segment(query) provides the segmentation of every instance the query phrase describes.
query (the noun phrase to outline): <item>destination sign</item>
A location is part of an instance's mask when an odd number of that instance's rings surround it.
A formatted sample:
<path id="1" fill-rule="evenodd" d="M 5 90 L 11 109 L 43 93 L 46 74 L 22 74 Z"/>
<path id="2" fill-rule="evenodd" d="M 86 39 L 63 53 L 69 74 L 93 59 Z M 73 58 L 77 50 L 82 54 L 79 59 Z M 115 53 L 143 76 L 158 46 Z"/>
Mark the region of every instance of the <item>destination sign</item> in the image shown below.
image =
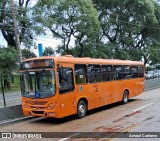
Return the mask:
<path id="1" fill-rule="evenodd" d="M 34 60 L 30 61 L 22 62 L 20 66 L 22 67 L 20 67 L 21 69 L 22 70 L 37 69 L 38 68 L 53 68 L 54 66 L 54 61 L 50 59 L 46 59 L 48 60 Z"/>

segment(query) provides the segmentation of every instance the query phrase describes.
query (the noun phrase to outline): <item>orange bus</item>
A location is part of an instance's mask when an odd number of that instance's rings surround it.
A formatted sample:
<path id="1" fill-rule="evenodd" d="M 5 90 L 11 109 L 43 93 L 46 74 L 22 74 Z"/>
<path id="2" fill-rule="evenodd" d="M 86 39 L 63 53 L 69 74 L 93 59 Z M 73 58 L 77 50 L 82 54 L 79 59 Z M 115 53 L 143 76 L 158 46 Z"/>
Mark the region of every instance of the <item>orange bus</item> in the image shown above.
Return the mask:
<path id="1" fill-rule="evenodd" d="M 143 62 L 124 60 L 111 60 L 103 59 L 81 58 L 76 58 L 69 55 L 64 56 L 56 57 L 43 57 L 27 59 L 22 61 L 20 69 L 21 77 L 22 108 L 25 116 L 42 116 L 49 117 L 60 118 L 74 114 L 77 114 L 78 118 L 83 118 L 86 114 L 88 110 L 96 108 L 102 106 L 120 101 L 122 101 L 124 104 L 128 102 L 128 99 L 136 96 L 140 94 L 144 91 L 144 64 Z"/>

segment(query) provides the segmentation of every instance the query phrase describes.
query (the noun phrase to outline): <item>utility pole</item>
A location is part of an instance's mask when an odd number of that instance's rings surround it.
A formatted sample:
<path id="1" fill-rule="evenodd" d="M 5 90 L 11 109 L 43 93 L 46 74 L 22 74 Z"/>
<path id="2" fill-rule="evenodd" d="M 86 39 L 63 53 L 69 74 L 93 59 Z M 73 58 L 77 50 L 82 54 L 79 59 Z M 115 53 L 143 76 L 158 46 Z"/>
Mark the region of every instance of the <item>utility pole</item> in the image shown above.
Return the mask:
<path id="1" fill-rule="evenodd" d="M 19 64 L 21 60 L 22 62 L 22 57 L 20 43 L 19 36 L 19 32 L 17 27 L 17 23 L 15 13 L 15 5 L 13 0 L 11 0 L 11 2 L 10 6 L 12 10 L 12 14 L 14 26 L 15 35 L 16 43 L 16 50 L 17 48 L 19 59 L 18 57 L 19 60 Z"/>

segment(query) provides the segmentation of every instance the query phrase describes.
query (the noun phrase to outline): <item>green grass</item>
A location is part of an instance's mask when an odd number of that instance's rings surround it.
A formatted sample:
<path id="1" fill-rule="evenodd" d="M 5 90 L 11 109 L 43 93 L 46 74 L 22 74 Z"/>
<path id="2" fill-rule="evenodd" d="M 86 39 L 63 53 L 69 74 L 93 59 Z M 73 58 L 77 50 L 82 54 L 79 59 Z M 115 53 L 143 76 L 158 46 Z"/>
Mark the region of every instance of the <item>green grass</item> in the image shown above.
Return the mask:
<path id="1" fill-rule="evenodd" d="M 11 86 L 11 90 L 10 90 L 6 88 L 5 87 L 4 92 L 11 92 L 20 91 L 20 86 Z"/>
<path id="2" fill-rule="evenodd" d="M 11 90 L 6 88 L 4 88 L 4 92 L 13 92 L 20 91 L 20 89 L 21 91 L 20 86 L 11 86 Z M 2 91 L 1 86 L 0 88 L 0 94 Z"/>
<path id="3" fill-rule="evenodd" d="M 16 86 L 20 86 L 20 76 L 19 75 L 15 75 L 13 76 L 14 82 L 15 83 L 10 84 L 14 86 L 15 85 Z"/>
<path id="4" fill-rule="evenodd" d="M 9 92 L 20 91 L 20 76 L 18 75 L 14 75 L 13 78 L 14 79 L 14 83 L 13 84 L 10 79 L 10 82 L 11 86 L 11 90 L 10 90 L 6 88 L 4 88 L 4 92 Z M 1 82 L 0 84 L 0 93 L 1 91 Z"/>

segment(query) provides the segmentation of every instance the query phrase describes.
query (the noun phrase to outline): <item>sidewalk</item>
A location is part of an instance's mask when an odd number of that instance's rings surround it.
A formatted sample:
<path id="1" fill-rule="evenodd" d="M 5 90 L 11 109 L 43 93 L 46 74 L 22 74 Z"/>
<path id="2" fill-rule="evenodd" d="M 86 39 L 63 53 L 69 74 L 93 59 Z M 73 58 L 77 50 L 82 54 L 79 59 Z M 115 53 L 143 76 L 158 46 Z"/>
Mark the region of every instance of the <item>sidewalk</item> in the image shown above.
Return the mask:
<path id="1" fill-rule="evenodd" d="M 5 95 L 6 107 L 16 106 L 17 105 L 21 105 L 21 92 L 19 91 L 15 92 L 5 92 Z M 3 96 L 1 92 L 0 94 L 0 108 L 5 108 L 4 103 Z"/>

